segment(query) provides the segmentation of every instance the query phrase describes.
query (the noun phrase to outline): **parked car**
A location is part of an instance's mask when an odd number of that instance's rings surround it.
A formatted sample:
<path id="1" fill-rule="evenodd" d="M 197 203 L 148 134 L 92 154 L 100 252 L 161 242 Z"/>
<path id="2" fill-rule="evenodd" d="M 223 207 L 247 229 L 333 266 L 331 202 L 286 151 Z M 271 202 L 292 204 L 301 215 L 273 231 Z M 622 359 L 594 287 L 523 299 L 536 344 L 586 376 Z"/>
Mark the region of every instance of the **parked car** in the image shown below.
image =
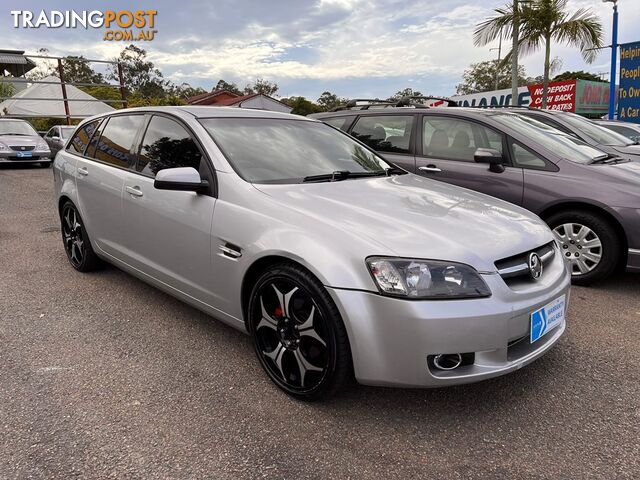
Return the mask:
<path id="1" fill-rule="evenodd" d="M 44 138 L 48 145 L 51 151 L 51 157 L 54 158 L 58 151 L 62 149 L 65 143 L 75 130 L 75 126 L 62 126 L 58 125 L 53 127 L 45 134 Z"/>
<path id="2" fill-rule="evenodd" d="M 420 387 L 443 386 L 481 380 L 511 372 L 543 355 L 562 335 L 570 282 L 568 268 L 549 228 L 538 217 L 523 209 L 488 196 L 425 179 L 393 167 L 365 145 L 320 122 L 293 115 L 253 110 L 185 106 L 126 109 L 84 121 L 55 161 L 55 185 L 65 251 L 74 269 L 87 272 L 104 260 L 251 335 L 257 356 L 273 383 L 296 398 L 313 399 L 332 393 L 353 370 L 360 383 Z"/>
<path id="3" fill-rule="evenodd" d="M 620 264 L 631 271 L 640 271 L 640 165 L 602 152 L 576 138 L 529 118 L 513 113 L 511 109 L 430 108 L 402 108 L 364 109 L 358 108 L 312 115 L 349 133 L 384 155 L 386 159 L 410 172 L 491 195 L 524 207 L 542 217 L 554 231 L 565 256 L 570 260 L 574 283 L 587 284 L 609 277 Z"/>
<path id="4" fill-rule="evenodd" d="M 528 116 L 559 130 L 578 138 L 601 151 L 635 161 L 640 161 L 640 146 L 633 141 L 622 135 L 595 123 L 592 121 L 574 113 L 555 110 L 546 110 L 534 108 L 518 108 L 513 110 L 522 115 Z"/>
<path id="5" fill-rule="evenodd" d="M 42 167 L 50 167 L 52 160 L 51 152 L 47 144 L 40 136 L 30 123 L 24 120 L 9 118 L 0 118 L 0 162 L 38 163 Z"/>
<path id="6" fill-rule="evenodd" d="M 638 144 L 640 143 L 640 124 L 633 123 L 629 122 L 605 120 L 595 120 L 594 122 L 601 126 L 617 133 L 624 136 L 630 140 Z"/>

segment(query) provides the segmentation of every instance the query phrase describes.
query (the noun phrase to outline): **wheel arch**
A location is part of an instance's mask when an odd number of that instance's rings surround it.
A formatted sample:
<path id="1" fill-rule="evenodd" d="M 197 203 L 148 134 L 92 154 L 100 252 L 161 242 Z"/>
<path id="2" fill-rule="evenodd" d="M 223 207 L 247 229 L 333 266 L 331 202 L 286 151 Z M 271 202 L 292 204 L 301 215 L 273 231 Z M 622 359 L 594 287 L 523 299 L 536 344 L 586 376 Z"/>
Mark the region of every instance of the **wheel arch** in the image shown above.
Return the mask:
<path id="1" fill-rule="evenodd" d="M 614 228 L 616 235 L 622 243 L 623 248 L 621 252 L 620 259 L 620 264 L 626 264 L 628 249 L 628 242 L 626 233 L 622 224 L 615 213 L 613 212 L 604 205 L 576 200 L 553 204 L 547 207 L 538 214 L 546 222 L 550 216 L 559 212 L 576 211 L 580 210 L 595 214 L 600 216 L 610 223 Z"/>

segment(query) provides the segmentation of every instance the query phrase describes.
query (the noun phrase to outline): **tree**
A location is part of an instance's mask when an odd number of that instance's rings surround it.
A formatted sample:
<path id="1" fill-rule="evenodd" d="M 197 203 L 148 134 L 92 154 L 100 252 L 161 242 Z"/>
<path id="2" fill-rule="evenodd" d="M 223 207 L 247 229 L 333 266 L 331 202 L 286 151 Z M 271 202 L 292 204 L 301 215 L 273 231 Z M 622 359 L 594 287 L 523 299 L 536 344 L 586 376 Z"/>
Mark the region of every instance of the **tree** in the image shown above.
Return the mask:
<path id="1" fill-rule="evenodd" d="M 205 93 L 209 93 L 203 88 L 199 87 L 193 87 L 188 83 L 185 82 L 179 85 L 176 85 L 168 81 L 167 90 L 168 95 L 183 98 L 187 98 L 191 97 Z"/>
<path id="2" fill-rule="evenodd" d="M 496 86 L 496 73 L 497 75 L 497 89 L 505 89 L 511 87 L 511 64 L 506 64 L 497 60 L 491 60 L 472 64 L 469 68 L 464 71 L 462 82 L 456 86 L 456 93 L 463 95 L 487 91 L 494 90 Z M 522 65 L 518 67 L 518 86 L 523 86 L 527 84 L 525 69 Z"/>
<path id="3" fill-rule="evenodd" d="M 314 113 L 318 113 L 324 111 L 323 107 L 317 104 L 312 102 L 304 97 L 298 96 L 297 97 L 283 98 L 282 102 L 286 104 L 292 108 L 291 113 L 304 116 Z"/>
<path id="4" fill-rule="evenodd" d="M 603 82 L 607 83 L 602 78 L 594 74 L 588 72 L 582 71 L 566 71 L 560 74 L 555 76 L 552 81 L 560 81 L 576 79 L 588 80 L 589 81 Z"/>
<path id="5" fill-rule="evenodd" d="M 566 11 L 568 0 L 530 0 L 522 5 L 520 13 L 520 37 L 517 48 L 508 53 L 504 61 L 510 61 L 511 54 L 515 51 L 524 54 L 528 54 L 543 48 L 545 52 L 543 83 L 543 109 L 547 104 L 547 95 L 551 66 L 551 41 L 578 47 L 587 63 L 591 63 L 596 57 L 597 51 L 602 45 L 602 25 L 598 17 L 593 13 L 591 9 L 581 8 L 570 14 Z M 498 38 L 511 22 L 513 18 L 513 13 L 506 9 L 497 9 L 498 16 L 481 23 L 476 30 L 476 41 Z"/>
<path id="6" fill-rule="evenodd" d="M 217 83 L 213 90 L 213 91 L 224 90 L 234 93 L 238 95 L 242 95 L 243 93 L 236 83 L 231 82 L 231 83 L 228 82 L 223 79 L 220 79 Z"/>
<path id="7" fill-rule="evenodd" d="M 326 111 L 330 111 L 340 106 L 344 105 L 347 101 L 346 99 L 339 97 L 335 94 L 328 91 L 324 91 L 317 101 L 317 104 Z"/>
<path id="8" fill-rule="evenodd" d="M 394 95 L 388 98 L 388 101 L 398 101 L 402 98 L 408 96 L 417 96 L 415 97 L 423 96 L 423 94 L 416 90 L 415 92 L 412 88 L 408 87 L 395 93 Z"/>
<path id="9" fill-rule="evenodd" d="M 94 71 L 90 64 L 85 57 L 80 56 L 78 57 L 67 57 L 63 60 L 62 65 L 63 73 L 65 82 L 72 83 L 104 83 L 104 78 L 102 74 Z M 56 76 L 60 76 L 57 68 L 51 73 Z"/>
<path id="10" fill-rule="evenodd" d="M 129 44 L 120 54 L 115 60 L 122 64 L 124 82 L 125 86 L 129 92 L 134 93 L 146 98 L 155 97 L 164 97 L 166 94 L 165 88 L 169 85 L 164 79 L 162 74 L 147 57 L 147 51 L 133 44 Z M 117 65 L 113 65 L 108 78 L 118 81 L 118 74 Z"/>
<path id="11" fill-rule="evenodd" d="M 261 78 L 257 78 L 252 84 L 248 84 L 244 89 L 244 94 L 248 95 L 251 94 L 261 94 L 269 96 L 274 96 L 277 92 L 279 88 L 277 84 L 268 81 Z"/>

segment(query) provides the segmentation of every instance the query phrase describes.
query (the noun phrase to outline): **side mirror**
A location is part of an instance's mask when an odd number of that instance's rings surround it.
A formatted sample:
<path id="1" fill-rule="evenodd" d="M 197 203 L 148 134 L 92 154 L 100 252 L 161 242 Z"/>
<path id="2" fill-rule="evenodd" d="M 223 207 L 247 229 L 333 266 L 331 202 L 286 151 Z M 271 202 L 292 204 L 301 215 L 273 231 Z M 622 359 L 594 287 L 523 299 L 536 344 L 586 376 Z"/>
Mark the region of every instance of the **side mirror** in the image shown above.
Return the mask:
<path id="1" fill-rule="evenodd" d="M 62 139 L 58 136 L 55 136 L 51 137 L 51 139 L 53 142 L 60 142 L 61 140 Z"/>
<path id="2" fill-rule="evenodd" d="M 482 163 L 489 164 L 489 170 L 497 173 L 501 173 L 505 170 L 504 163 L 504 159 L 502 154 L 498 150 L 487 148 L 478 148 L 474 154 L 474 161 L 477 163 Z"/>
<path id="3" fill-rule="evenodd" d="M 197 170 L 192 167 L 179 167 L 177 168 L 171 168 L 160 170 L 156 175 L 154 182 L 154 188 L 161 190 L 186 191 L 193 191 L 197 193 L 203 193 L 208 192 L 209 184 L 206 180 L 202 180 Z"/>

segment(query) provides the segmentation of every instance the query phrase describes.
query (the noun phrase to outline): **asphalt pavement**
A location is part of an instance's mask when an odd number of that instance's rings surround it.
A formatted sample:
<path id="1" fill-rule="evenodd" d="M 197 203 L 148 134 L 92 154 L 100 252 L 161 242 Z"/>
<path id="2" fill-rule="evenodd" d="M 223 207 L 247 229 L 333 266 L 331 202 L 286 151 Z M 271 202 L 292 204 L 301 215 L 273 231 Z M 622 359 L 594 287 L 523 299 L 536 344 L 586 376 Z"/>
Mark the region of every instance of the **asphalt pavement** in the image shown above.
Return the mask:
<path id="1" fill-rule="evenodd" d="M 0 478 L 177 478 L 184 479 L 305 478 L 582 479 L 640 478 L 640 275 L 622 274 L 595 288 L 573 287 L 566 334 L 544 358 L 508 376 L 467 386 L 432 390 L 404 390 L 350 385 L 340 396 L 325 403 L 299 403 L 275 388 L 261 370 L 247 336 L 112 267 L 90 274 L 76 273 L 67 262 L 60 236 L 51 169 L 0 166 Z"/>

